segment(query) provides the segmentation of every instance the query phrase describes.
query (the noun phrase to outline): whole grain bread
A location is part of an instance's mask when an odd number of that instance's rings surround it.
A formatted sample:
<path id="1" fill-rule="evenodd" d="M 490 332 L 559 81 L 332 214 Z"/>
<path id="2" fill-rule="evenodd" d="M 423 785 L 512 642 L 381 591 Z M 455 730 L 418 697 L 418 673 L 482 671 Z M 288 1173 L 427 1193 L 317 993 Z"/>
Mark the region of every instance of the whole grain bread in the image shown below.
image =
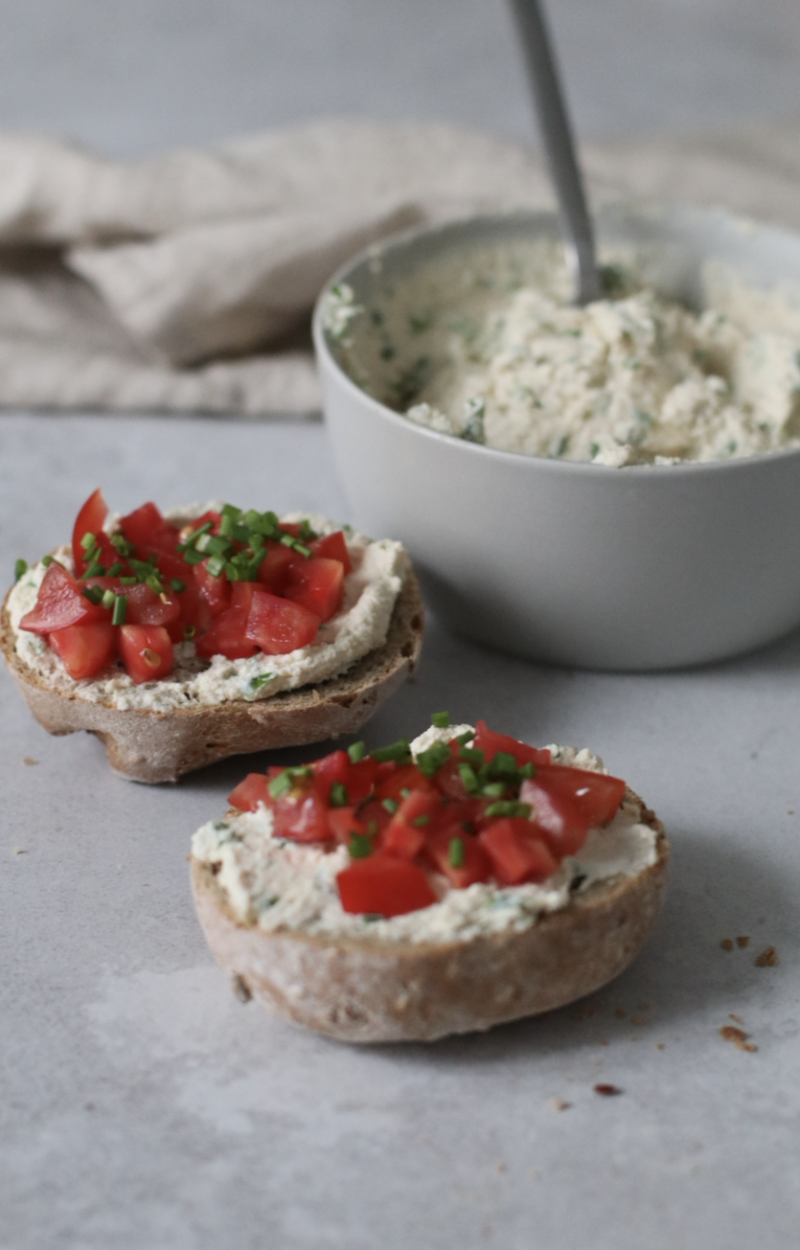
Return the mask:
<path id="1" fill-rule="evenodd" d="M 634 958 L 655 926 L 665 891 L 670 847 L 662 824 L 630 790 L 626 798 L 639 805 L 640 819 L 656 832 L 656 861 L 634 877 L 617 877 L 574 895 L 564 910 L 542 915 L 526 929 L 433 944 L 389 943 L 367 937 L 331 939 L 285 931 L 269 932 L 236 920 L 210 866 L 192 859 L 192 885 L 198 917 L 213 955 L 234 980 L 240 996 L 255 998 L 276 1015 L 347 1042 L 368 1043 L 436 1039 L 446 1035 L 487 1029 L 497 1024 L 553 1010 L 593 992 L 618 975 Z"/>
<path id="2" fill-rule="evenodd" d="M 385 643 L 360 659 L 344 674 L 316 685 L 283 692 L 263 700 L 235 700 L 212 706 L 194 706 L 166 712 L 143 709 L 120 710 L 108 704 L 90 702 L 48 686 L 19 659 L 6 602 L 0 613 L 0 650 L 34 718 L 51 734 L 64 735 L 85 729 L 104 743 L 111 767 L 125 778 L 148 783 L 175 782 L 182 775 L 232 755 L 306 744 L 356 732 L 409 675 L 419 660 L 425 614 L 419 585 L 412 572 L 408 573 L 396 602 Z"/>

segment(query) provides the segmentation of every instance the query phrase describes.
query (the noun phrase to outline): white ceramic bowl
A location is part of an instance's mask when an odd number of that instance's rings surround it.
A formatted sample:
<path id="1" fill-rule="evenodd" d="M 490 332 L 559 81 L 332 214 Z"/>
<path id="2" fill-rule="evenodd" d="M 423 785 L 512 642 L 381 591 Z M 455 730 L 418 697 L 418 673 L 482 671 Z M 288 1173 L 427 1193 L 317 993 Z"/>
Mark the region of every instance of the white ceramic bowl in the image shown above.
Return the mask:
<path id="1" fill-rule="evenodd" d="M 432 607 L 453 629 L 490 645 L 534 659 L 602 669 L 630 670 L 675 667 L 722 659 L 764 644 L 800 624 L 800 450 L 722 462 L 620 468 L 535 458 L 490 449 L 420 427 L 367 395 L 344 371 L 318 305 L 313 333 L 323 382 L 325 412 L 336 465 L 351 506 L 353 523 L 368 533 L 398 537 L 410 548 Z M 778 229 L 752 226 L 721 211 L 612 208 L 597 216 L 600 243 L 633 245 L 659 290 L 696 305 L 701 301 L 701 271 L 708 260 L 723 262 L 759 291 L 800 285 L 800 237 Z M 448 250 L 559 234 L 551 214 L 521 212 L 467 220 L 399 236 L 353 260 L 331 280 L 351 286 L 357 303 L 369 309 L 380 303 L 382 291 Z"/>

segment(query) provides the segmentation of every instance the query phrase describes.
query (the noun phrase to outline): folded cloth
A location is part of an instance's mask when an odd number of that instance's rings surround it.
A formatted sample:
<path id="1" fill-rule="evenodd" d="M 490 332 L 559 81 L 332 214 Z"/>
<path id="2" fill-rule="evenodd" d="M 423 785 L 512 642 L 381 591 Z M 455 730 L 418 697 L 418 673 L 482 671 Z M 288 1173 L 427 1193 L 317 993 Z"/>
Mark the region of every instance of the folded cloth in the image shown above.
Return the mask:
<path id="1" fill-rule="evenodd" d="M 0 136 L 0 407 L 205 411 L 248 415 L 308 413 L 319 406 L 319 392 L 307 337 L 308 316 L 316 295 L 332 271 L 352 253 L 398 229 L 487 208 L 552 205 L 549 181 L 536 151 L 500 138 L 441 124 L 398 124 L 326 120 L 229 143 L 210 152 L 183 150 L 133 164 L 109 160 L 67 143 L 36 136 Z M 753 216 L 800 227 L 800 147 L 796 127 L 772 127 L 724 135 L 587 145 L 584 156 L 593 202 L 637 196 L 726 205 Z"/>

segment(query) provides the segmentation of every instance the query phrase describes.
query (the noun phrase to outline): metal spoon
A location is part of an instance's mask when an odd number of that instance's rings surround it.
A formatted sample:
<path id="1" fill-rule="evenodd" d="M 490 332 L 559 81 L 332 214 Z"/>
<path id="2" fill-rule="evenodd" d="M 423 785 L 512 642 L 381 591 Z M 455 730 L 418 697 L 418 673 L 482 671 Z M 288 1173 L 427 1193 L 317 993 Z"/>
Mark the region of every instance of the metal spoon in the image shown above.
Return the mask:
<path id="1" fill-rule="evenodd" d="M 512 0 L 523 43 L 543 141 L 552 179 L 556 189 L 568 263 L 572 275 L 574 304 L 584 304 L 603 297 L 603 292 L 597 264 L 593 230 L 588 210 L 582 177 L 576 158 L 571 126 L 567 113 L 551 42 L 539 0 Z"/>

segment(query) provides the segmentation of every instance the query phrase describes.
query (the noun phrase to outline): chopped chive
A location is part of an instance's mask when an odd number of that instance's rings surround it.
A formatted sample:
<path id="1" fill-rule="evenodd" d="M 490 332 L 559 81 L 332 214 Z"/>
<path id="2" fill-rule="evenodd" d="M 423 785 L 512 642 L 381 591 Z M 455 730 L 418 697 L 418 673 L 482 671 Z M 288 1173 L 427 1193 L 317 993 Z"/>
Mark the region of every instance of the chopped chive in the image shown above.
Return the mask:
<path id="1" fill-rule="evenodd" d="M 429 748 L 419 754 L 416 758 L 417 767 L 428 777 L 432 777 L 441 767 L 451 759 L 451 753 L 449 744 L 441 742 L 436 742 Z"/>
<path id="2" fill-rule="evenodd" d="M 232 553 L 234 549 L 231 543 L 225 537 L 221 536 L 213 536 L 209 537 L 204 549 L 211 554 L 222 554 L 227 556 Z"/>
<path id="3" fill-rule="evenodd" d="M 258 675 L 250 679 L 249 685 L 250 689 L 254 692 L 258 690 L 272 678 L 273 674 L 270 672 L 264 674 Z M 192 630 L 192 637 L 194 633 L 194 626 L 189 626 Z"/>
<path id="4" fill-rule="evenodd" d="M 406 787 L 402 787 L 400 792 L 401 798 L 405 799 L 408 798 L 411 792 L 410 788 Z"/>
<path id="5" fill-rule="evenodd" d="M 461 747 L 465 746 L 467 742 L 471 741 L 475 736 L 475 730 L 470 729 L 455 738 L 455 742 Z"/>
<path id="6" fill-rule="evenodd" d="M 479 767 L 484 763 L 485 757 L 485 752 L 481 750 L 471 748 L 461 745 L 459 751 L 459 759 L 463 760 L 471 764 Z"/>
<path id="7" fill-rule="evenodd" d="M 353 832 L 350 841 L 348 849 L 351 858 L 356 859 L 364 858 L 370 855 L 372 851 L 372 840 L 368 835 L 360 834 Z"/>
<path id="8" fill-rule="evenodd" d="M 518 775 L 523 778 L 530 779 L 535 776 L 535 766 L 532 761 L 528 761 L 518 769 Z"/>
<path id="9" fill-rule="evenodd" d="M 281 544 L 291 548 L 294 546 L 295 540 L 293 536 L 283 532 L 279 540 Z"/>
<path id="10" fill-rule="evenodd" d="M 224 504 L 221 513 L 222 517 L 225 518 L 230 519 L 231 522 L 235 522 L 239 520 L 242 514 L 242 510 L 236 506 L 228 504 Z"/>
<path id="11" fill-rule="evenodd" d="M 410 761 L 411 757 L 408 739 L 402 738 L 393 744 L 382 748 L 378 748 L 370 753 L 371 757 L 380 763 L 392 761 L 399 763 L 405 763 Z"/>
<path id="12" fill-rule="evenodd" d="M 128 601 L 126 596 L 115 596 L 112 618 L 112 624 L 119 627 L 125 623 Z"/>
<path id="13" fill-rule="evenodd" d="M 54 562 L 54 557 L 48 554 L 43 557 L 41 562 L 44 567 L 47 568 Z"/>
<path id="14" fill-rule="evenodd" d="M 349 758 L 352 763 L 358 763 L 365 757 L 366 753 L 365 743 L 362 741 L 358 741 L 358 742 L 351 744 L 347 751 Z"/>
<path id="15" fill-rule="evenodd" d="M 180 579 L 174 578 L 170 580 L 170 585 L 173 591 L 178 594 L 183 593 L 186 589 L 186 584 Z"/>
<path id="16" fill-rule="evenodd" d="M 225 557 L 221 555 L 213 555 L 208 559 L 206 567 L 210 575 L 215 577 L 219 577 L 225 569 L 226 564 Z"/>
<path id="17" fill-rule="evenodd" d="M 502 782 L 487 783 L 482 787 L 481 792 L 483 796 L 488 797 L 501 798 L 503 795 L 506 788 Z"/>
<path id="18" fill-rule="evenodd" d="M 194 638 L 196 633 L 196 626 L 193 624 L 189 624 L 184 627 L 183 635 L 185 640 L 190 640 Z"/>
<path id="19" fill-rule="evenodd" d="M 120 584 L 124 586 L 128 586 L 138 584 L 138 578 L 135 576 L 120 576 Z"/>
<path id="20" fill-rule="evenodd" d="M 399 805 L 395 799 L 388 797 L 382 800 L 382 805 L 385 810 L 391 814 L 393 814 L 397 812 Z"/>
<path id="21" fill-rule="evenodd" d="M 96 562 L 92 562 L 82 575 L 83 579 L 99 576 L 104 576 L 106 572 L 105 566 Z"/>
<path id="22" fill-rule="evenodd" d="M 179 550 L 184 549 L 195 543 L 197 539 L 203 536 L 213 528 L 213 520 L 208 520 L 195 530 L 190 533 L 184 541 L 178 547 Z"/>
<path id="23" fill-rule="evenodd" d="M 282 772 L 268 782 L 268 789 L 272 798 L 277 799 L 292 789 L 292 778 L 288 769 Z"/>
<path id="24" fill-rule="evenodd" d="M 113 607 L 116 601 L 116 596 L 113 590 L 109 588 L 102 593 L 101 604 L 104 608 L 109 609 Z"/>
<path id="25" fill-rule="evenodd" d="M 122 563 L 118 562 L 109 567 L 108 571 L 108 575 L 116 577 L 121 573 L 124 567 Z"/>
<path id="26" fill-rule="evenodd" d="M 444 729 L 450 728 L 451 720 L 449 712 L 436 712 L 432 714 L 432 724 L 435 728 Z"/>
<path id="27" fill-rule="evenodd" d="M 202 553 L 197 551 L 193 548 L 188 548 L 183 551 L 183 556 L 184 560 L 188 565 L 193 566 L 199 564 L 205 558 Z"/>
<path id="28" fill-rule="evenodd" d="M 312 557 L 312 551 L 306 546 L 298 542 L 295 542 L 294 549 L 297 553 L 307 558 Z"/>
<path id="29" fill-rule="evenodd" d="M 80 545 L 84 552 L 87 552 L 98 544 L 94 533 L 90 532 L 86 532 L 80 540 Z"/>
<path id="30" fill-rule="evenodd" d="M 464 839 L 460 837 L 455 837 L 450 840 L 448 855 L 448 861 L 450 866 L 457 869 L 464 867 L 465 859 L 465 846 Z"/>
<path id="31" fill-rule="evenodd" d="M 516 773 L 518 769 L 517 761 L 515 757 L 509 753 L 501 751 L 497 751 L 490 763 L 491 773 L 496 774 L 507 775 Z"/>
<path id="32" fill-rule="evenodd" d="M 83 596 L 87 598 L 94 606 L 99 606 L 102 601 L 103 595 L 103 591 L 101 587 L 94 586 L 84 588 L 82 592 Z"/>
<path id="33" fill-rule="evenodd" d="M 479 787 L 479 784 L 473 768 L 467 763 L 461 763 L 458 767 L 459 776 L 466 791 L 471 794 L 476 793 Z"/>
<path id="34" fill-rule="evenodd" d="M 211 541 L 211 537 L 208 533 L 204 533 L 195 541 L 194 546 L 195 550 L 205 554 Z"/>
<path id="35" fill-rule="evenodd" d="M 511 800 L 501 800 L 489 805 L 486 810 L 486 816 L 515 817 L 530 818 L 532 810 L 532 806 L 528 803 Z"/>
<path id="36" fill-rule="evenodd" d="M 28 564 L 24 559 L 20 558 L 15 561 L 15 575 L 14 573 L 15 582 L 20 580 L 20 579 L 28 569 Z"/>
<path id="37" fill-rule="evenodd" d="M 422 814 L 412 819 L 412 824 L 415 827 L 420 828 L 430 823 L 431 818 L 430 814 Z"/>
<path id="38" fill-rule="evenodd" d="M 163 584 L 159 575 L 156 573 L 148 575 L 145 579 L 145 584 L 158 595 L 163 594 Z"/>
<path id="39" fill-rule="evenodd" d="M 348 806 L 349 800 L 347 791 L 345 787 L 341 782 L 336 781 L 331 785 L 330 798 L 330 805 L 333 807 L 343 807 Z"/>

